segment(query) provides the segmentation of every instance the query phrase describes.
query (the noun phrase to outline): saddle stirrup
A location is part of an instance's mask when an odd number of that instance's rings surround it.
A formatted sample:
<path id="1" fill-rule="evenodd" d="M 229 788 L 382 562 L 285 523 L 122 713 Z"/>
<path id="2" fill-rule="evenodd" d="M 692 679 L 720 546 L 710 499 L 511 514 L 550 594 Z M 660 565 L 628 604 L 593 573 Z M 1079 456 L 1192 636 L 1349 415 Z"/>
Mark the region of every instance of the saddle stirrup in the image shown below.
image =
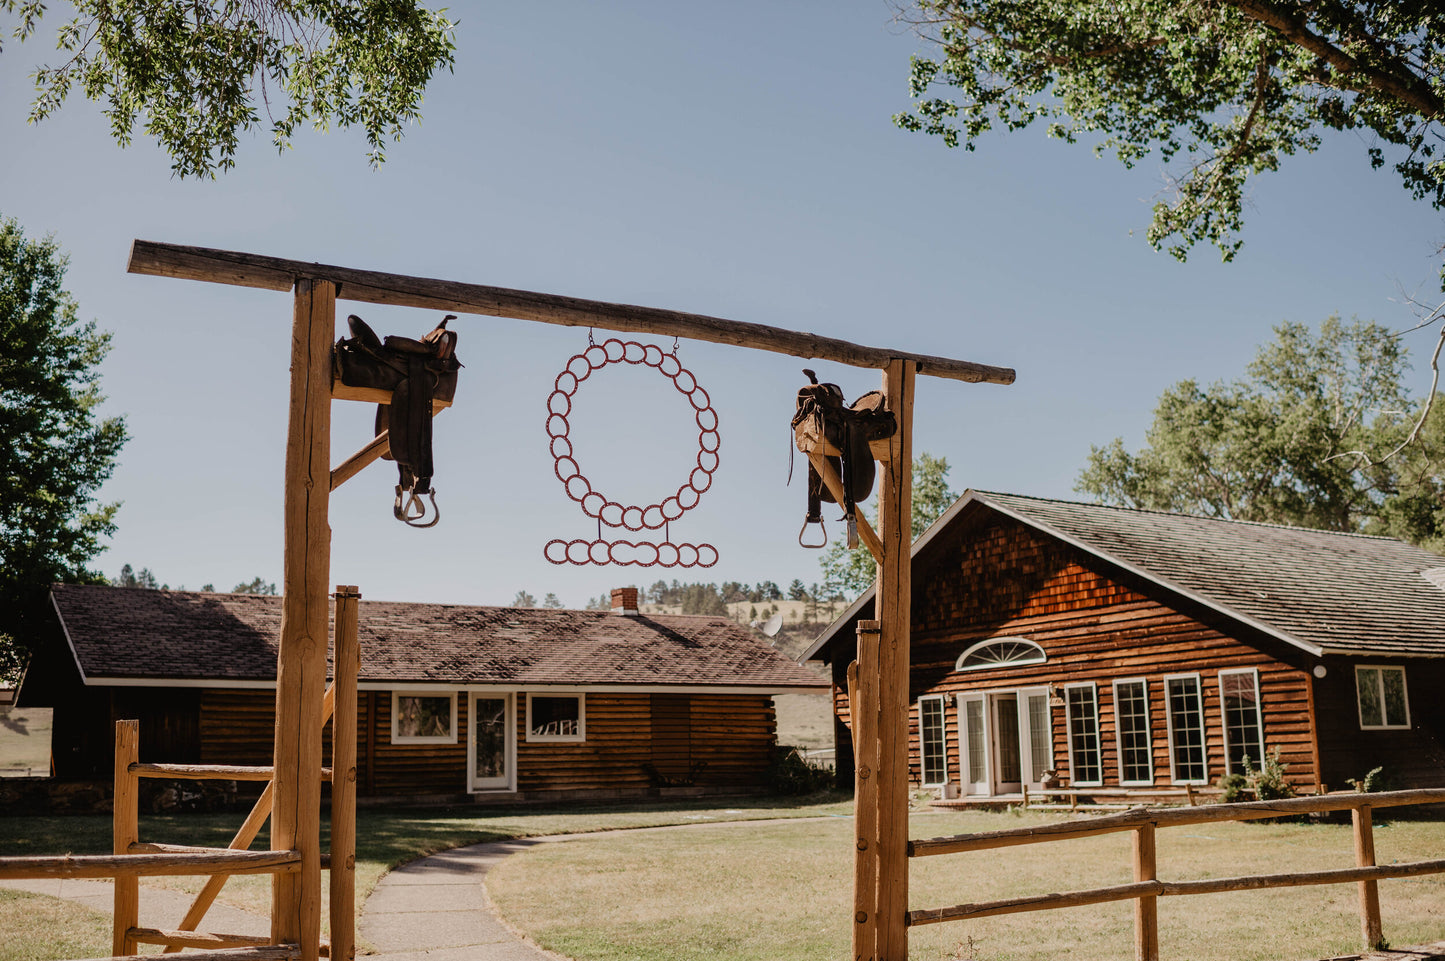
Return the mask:
<path id="1" fill-rule="evenodd" d="M 428 528 L 436 525 L 439 520 L 439 510 L 436 504 L 434 487 L 426 493 L 431 503 L 431 519 L 425 523 L 419 523 L 427 514 L 426 504 L 422 499 L 422 495 L 414 491 L 408 491 L 400 485 L 395 487 L 394 517 L 412 527 L 421 528 Z"/>
<path id="2" fill-rule="evenodd" d="M 812 518 L 805 518 L 805 522 L 799 532 L 798 537 L 798 542 L 801 547 L 815 549 L 824 547 L 828 542 L 826 527 L 821 518 L 817 518 L 816 521 Z M 816 544 L 810 544 L 804 541 L 804 537 L 809 525 L 815 522 L 817 523 L 822 534 L 822 541 Z"/>

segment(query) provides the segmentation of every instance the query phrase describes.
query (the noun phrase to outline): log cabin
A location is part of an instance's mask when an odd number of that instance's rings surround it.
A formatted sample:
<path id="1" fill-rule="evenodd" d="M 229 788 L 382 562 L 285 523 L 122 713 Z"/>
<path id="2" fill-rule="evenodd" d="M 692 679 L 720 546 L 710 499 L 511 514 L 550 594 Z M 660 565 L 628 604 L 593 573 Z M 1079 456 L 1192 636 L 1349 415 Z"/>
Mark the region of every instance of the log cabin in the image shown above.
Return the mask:
<path id="1" fill-rule="evenodd" d="M 910 674 L 911 781 L 947 797 L 1004 799 L 1044 786 L 1152 790 L 1211 784 L 1277 753 L 1296 791 L 1344 789 L 1378 766 L 1393 787 L 1445 787 L 1445 558 L 1396 540 L 969 490 L 913 544 Z M 840 785 L 853 780 L 846 671 L 856 654 L 856 622 L 874 617 L 872 589 L 834 621 L 799 659 L 821 659 L 832 668 Z"/>
<path id="2" fill-rule="evenodd" d="M 774 694 L 827 692 L 827 682 L 724 617 L 640 614 L 636 588 L 614 590 L 612 611 L 514 608 L 361 601 L 359 615 L 358 793 L 364 798 L 470 797 L 486 802 L 653 796 L 686 788 L 700 794 L 763 789 L 776 743 Z M 60 778 L 110 778 L 114 721 L 139 718 L 141 761 L 270 764 L 273 750 L 276 664 L 282 605 L 277 596 L 54 585 L 55 639 L 32 659 L 19 694 L 30 706 L 53 706 L 52 767 Z"/>

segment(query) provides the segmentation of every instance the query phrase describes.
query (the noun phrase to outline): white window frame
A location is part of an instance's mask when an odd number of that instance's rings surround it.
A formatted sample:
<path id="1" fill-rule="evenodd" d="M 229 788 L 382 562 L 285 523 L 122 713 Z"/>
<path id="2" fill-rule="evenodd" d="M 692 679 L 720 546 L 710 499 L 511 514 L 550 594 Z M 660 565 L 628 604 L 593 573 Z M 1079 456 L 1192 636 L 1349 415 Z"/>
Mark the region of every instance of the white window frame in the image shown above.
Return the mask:
<path id="1" fill-rule="evenodd" d="M 960 792 L 965 795 L 988 796 L 992 794 L 992 778 L 990 750 L 991 731 L 987 695 L 983 692 L 959 693 L 956 698 L 956 706 L 960 753 Z M 980 706 L 979 726 L 980 730 L 980 760 L 983 777 L 981 782 L 972 782 L 972 754 L 969 747 L 967 724 L 967 706 L 968 702 L 977 702 Z M 982 784 L 982 790 L 975 791 Z"/>
<path id="2" fill-rule="evenodd" d="M 1204 693 L 1201 673 L 1196 672 L 1166 675 L 1162 678 L 1165 703 L 1171 785 L 1209 785 L 1209 773 L 1207 723 L 1204 708 Z M 1173 711 L 1170 702 L 1169 681 L 1192 679 L 1195 683 L 1201 734 L 1201 746 L 1203 750 L 1204 776 L 1199 779 L 1182 779 L 1177 776 L 1175 734 L 1173 724 Z"/>
<path id="3" fill-rule="evenodd" d="M 947 722 L 946 715 L 947 699 L 943 694 L 920 696 L 917 701 L 919 722 L 919 754 L 921 786 L 927 788 L 945 786 L 949 781 L 947 742 Z M 924 713 L 923 706 L 925 701 L 937 701 L 939 705 L 942 749 L 942 779 L 938 781 L 926 781 L 924 721 Z"/>
<path id="4" fill-rule="evenodd" d="M 418 690 L 393 690 L 391 701 L 391 744 L 458 744 L 458 720 L 457 691 Z M 398 700 L 402 697 L 413 697 L 435 699 L 446 697 L 450 699 L 450 734 L 445 736 L 411 736 L 401 735 L 398 730 L 399 713 Z"/>
<path id="5" fill-rule="evenodd" d="M 1071 787 L 1089 787 L 1102 786 L 1104 782 L 1104 774 L 1101 723 L 1097 685 L 1094 681 L 1072 683 L 1064 685 L 1065 695 L 1065 713 L 1067 744 Z M 1096 744 L 1098 779 L 1085 781 L 1078 779 L 1076 775 L 1072 717 L 1072 707 L 1068 693 L 1071 689 L 1088 688 L 1092 698 L 1094 711 L 1093 716 Z"/>
<path id="6" fill-rule="evenodd" d="M 1152 786 L 1154 782 L 1153 747 L 1152 740 L 1152 717 L 1148 681 L 1145 677 L 1115 678 L 1112 683 L 1112 689 L 1114 700 L 1114 725 L 1118 766 L 1119 786 Z M 1125 746 L 1122 739 L 1119 705 L 1119 686 L 1127 684 L 1137 684 L 1143 687 L 1146 752 L 1149 774 L 1147 780 L 1129 780 L 1125 778 Z"/>
<path id="7" fill-rule="evenodd" d="M 1355 666 L 1357 714 L 1361 730 L 1406 730 L 1411 728 L 1408 687 L 1405 669 L 1403 665 L 1360 664 Z M 1359 695 L 1360 687 L 1360 670 L 1374 670 L 1379 672 L 1379 692 L 1382 724 L 1365 724 Z M 1383 675 L 1386 670 L 1400 673 L 1401 684 L 1405 697 L 1405 712 L 1406 716 L 1404 724 L 1387 724 L 1387 712 L 1385 708 Z"/>
<path id="8" fill-rule="evenodd" d="M 996 636 L 977 642 L 964 650 L 955 663 L 955 670 L 961 672 L 985 670 L 997 670 L 1046 663 L 1048 659 L 1046 651 L 1036 642 L 1024 637 L 1008 636 Z M 1006 642 L 1020 644 L 1034 649 L 1037 653 L 1037 657 L 1029 657 L 1001 663 L 992 663 L 964 666 L 964 661 L 973 653 L 983 648 Z"/>
<path id="9" fill-rule="evenodd" d="M 585 692 L 575 691 L 544 691 L 532 692 L 528 691 L 527 696 L 525 726 L 525 740 L 530 743 L 563 742 L 586 742 L 586 701 Z M 576 698 L 578 705 L 578 733 L 574 735 L 544 735 L 534 734 L 532 720 L 532 703 L 534 697 L 553 698 Z"/>
<path id="10" fill-rule="evenodd" d="M 1224 678 L 1229 675 L 1251 675 L 1254 682 L 1256 724 L 1259 732 L 1259 749 L 1262 755 L 1255 760 L 1257 770 L 1263 768 L 1265 747 L 1265 730 L 1263 720 L 1261 689 L 1258 668 L 1247 668 L 1219 670 L 1218 675 L 1220 690 L 1219 694 L 1222 732 L 1224 747 L 1224 765 L 1226 774 L 1244 772 L 1234 772 L 1232 768 L 1232 757 L 1228 717 L 1225 702 Z"/>

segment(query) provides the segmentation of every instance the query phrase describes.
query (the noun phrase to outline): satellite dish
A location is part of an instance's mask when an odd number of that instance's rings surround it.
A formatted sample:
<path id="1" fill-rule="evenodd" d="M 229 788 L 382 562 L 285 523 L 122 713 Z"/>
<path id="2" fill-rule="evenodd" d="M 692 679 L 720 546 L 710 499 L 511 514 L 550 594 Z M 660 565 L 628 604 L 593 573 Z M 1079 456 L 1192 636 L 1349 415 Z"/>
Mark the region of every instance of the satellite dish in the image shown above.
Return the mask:
<path id="1" fill-rule="evenodd" d="M 762 625 L 761 630 L 764 635 L 770 637 L 775 637 L 779 632 L 783 623 L 783 617 L 780 611 L 769 617 Z"/>

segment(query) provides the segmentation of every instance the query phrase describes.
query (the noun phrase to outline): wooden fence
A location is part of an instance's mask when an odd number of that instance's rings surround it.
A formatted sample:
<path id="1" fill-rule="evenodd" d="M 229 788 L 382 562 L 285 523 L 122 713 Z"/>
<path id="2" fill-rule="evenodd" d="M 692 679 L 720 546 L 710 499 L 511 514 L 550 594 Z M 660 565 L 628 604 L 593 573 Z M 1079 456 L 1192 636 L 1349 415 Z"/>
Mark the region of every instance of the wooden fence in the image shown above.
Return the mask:
<path id="1" fill-rule="evenodd" d="M 1135 953 L 1137 961 L 1159 961 L 1157 897 L 1324 884 L 1357 883 L 1362 936 L 1367 951 L 1384 945 L 1377 886 L 1379 879 L 1445 873 L 1445 859 L 1376 866 L 1372 825 L 1372 809 L 1445 802 L 1445 788 L 1364 794 L 1331 795 L 1183 808 L 1139 808 L 1118 814 L 1041 826 L 909 841 L 909 857 L 932 856 L 1133 831 L 1134 883 L 908 912 L 908 924 L 915 925 L 1128 900 L 1135 900 Z M 1162 881 L 1157 878 L 1155 835 L 1158 828 L 1348 810 L 1352 813 L 1355 867 L 1317 871 L 1183 881 Z"/>
<path id="2" fill-rule="evenodd" d="M 302 869 L 302 854 L 294 850 L 251 851 L 250 846 L 271 813 L 276 783 L 271 766 L 141 763 L 138 758 L 139 721 L 116 721 L 112 855 L 0 857 L 0 878 L 114 878 L 112 957 L 134 961 L 155 956 L 136 954 L 139 944 L 162 945 L 169 954 L 186 948 L 207 950 L 206 961 L 286 961 L 303 957 L 300 945 L 277 942 L 274 916 L 272 937 L 198 932 L 199 924 L 232 874 L 295 874 Z M 340 586 L 336 593 L 333 683 L 325 692 L 320 723 L 333 720 L 333 768 L 322 768 L 318 775 L 332 781 L 332 826 L 330 856 L 322 858 L 322 867 L 330 870 L 331 941 L 320 948 L 323 955 L 348 961 L 354 958 L 354 901 L 358 634 L 357 608 L 360 595 L 355 587 Z M 142 842 L 139 837 L 139 778 L 205 779 L 267 781 L 265 788 L 227 849 Z M 210 875 L 176 929 L 143 928 L 138 925 L 140 876 Z"/>

